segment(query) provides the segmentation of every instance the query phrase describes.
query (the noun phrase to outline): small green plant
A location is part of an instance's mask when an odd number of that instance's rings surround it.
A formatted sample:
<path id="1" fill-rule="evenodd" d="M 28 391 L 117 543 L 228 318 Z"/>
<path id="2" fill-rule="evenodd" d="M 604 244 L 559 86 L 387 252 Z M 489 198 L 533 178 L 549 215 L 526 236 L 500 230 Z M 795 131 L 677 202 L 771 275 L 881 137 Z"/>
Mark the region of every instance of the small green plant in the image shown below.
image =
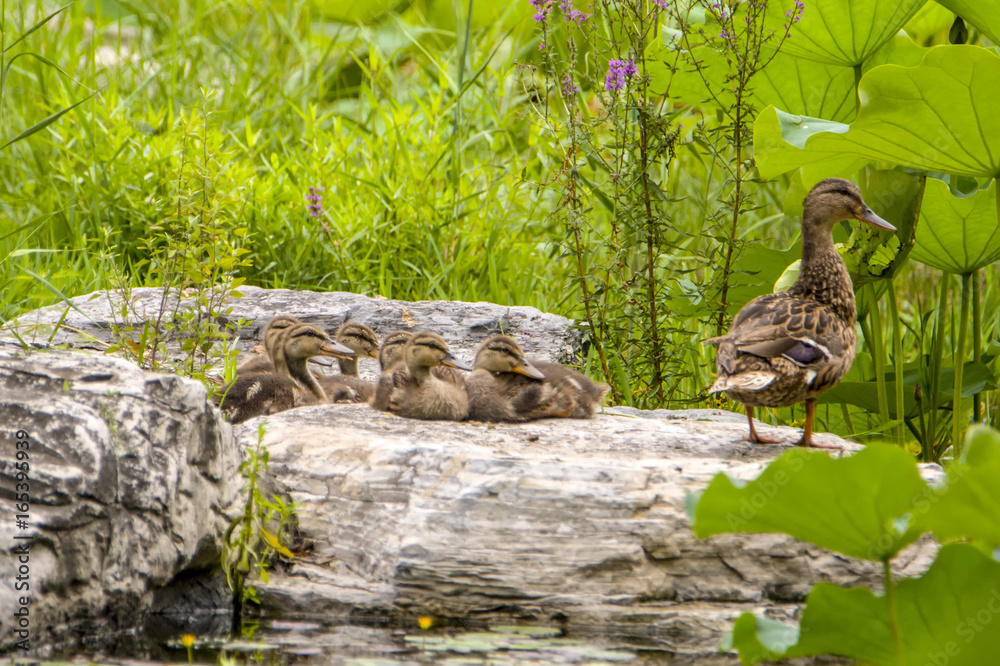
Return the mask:
<path id="1" fill-rule="evenodd" d="M 290 559 L 294 555 L 280 542 L 292 516 L 292 507 L 279 497 L 265 498 L 261 490 L 261 476 L 267 473 L 269 453 L 263 442 L 266 426 L 262 423 L 258 429 L 258 438 L 256 446 L 248 451 L 248 457 L 239 468 L 245 480 L 243 491 L 245 498 L 242 514 L 233 520 L 223 538 L 222 565 L 229 588 L 233 595 L 234 609 L 233 626 L 235 635 L 242 627 L 243 607 L 247 601 L 259 603 L 253 580 L 257 578 L 266 583 L 268 579 L 268 565 L 277 554 Z M 277 522 L 277 528 L 268 529 Z"/>
<path id="2" fill-rule="evenodd" d="M 744 664 L 824 654 L 840 656 L 879 666 L 898 666 L 935 663 L 957 666 L 989 663 L 1000 648 L 1000 632 L 987 626 L 1000 612 L 1000 564 L 989 555 L 1000 543 L 1000 431 L 977 425 L 969 430 L 962 456 L 947 469 L 947 481 L 933 488 L 924 482 L 912 457 L 898 447 L 874 444 L 846 459 L 833 459 L 823 452 L 790 450 L 769 465 L 754 482 L 738 485 L 724 475 L 718 475 L 692 506 L 692 530 L 701 538 L 728 532 L 756 533 L 781 532 L 848 556 L 882 563 L 882 594 L 864 588 L 845 589 L 826 583 L 817 584 L 809 594 L 798 628 L 744 612 L 722 649 L 737 649 Z M 929 570 L 920 577 L 895 580 L 891 562 L 900 551 L 928 531 L 944 544 Z"/>
<path id="3" fill-rule="evenodd" d="M 109 296 L 117 306 L 113 311 L 120 319 L 112 325 L 116 343 L 108 350 L 132 357 L 140 364 L 154 371 L 165 365 L 176 372 L 207 382 L 207 373 L 220 364 L 231 364 L 235 349 L 227 342 L 236 322 L 229 322 L 230 300 L 239 297 L 244 278 L 236 276 L 239 268 L 249 265 L 247 243 L 249 234 L 244 215 L 247 203 L 244 189 L 253 189 L 252 179 L 245 187 L 237 184 L 239 166 L 235 168 L 219 134 L 210 130 L 213 97 L 209 90 L 203 90 L 198 108 L 179 114 L 175 129 L 182 137 L 176 153 L 164 155 L 164 168 L 175 169 L 172 189 L 148 197 L 151 208 L 165 213 L 159 221 L 151 225 L 139 259 L 128 262 L 129 276 L 118 267 L 118 257 L 109 248 L 114 247 L 114 233 L 104 228 L 99 244 L 110 273 L 114 276 L 118 289 Z M 136 312 L 130 275 L 142 275 L 142 280 L 163 286 L 158 308 L 153 312 Z M 169 354 L 171 346 L 178 345 L 182 356 L 176 359 Z"/>

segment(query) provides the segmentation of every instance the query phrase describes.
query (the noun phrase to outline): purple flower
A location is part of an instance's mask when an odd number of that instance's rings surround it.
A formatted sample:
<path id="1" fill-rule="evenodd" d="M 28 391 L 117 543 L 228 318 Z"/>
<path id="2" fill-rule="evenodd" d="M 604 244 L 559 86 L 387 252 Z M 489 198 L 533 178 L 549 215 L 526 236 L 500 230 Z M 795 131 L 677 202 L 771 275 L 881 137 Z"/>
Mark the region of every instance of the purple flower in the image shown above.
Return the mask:
<path id="1" fill-rule="evenodd" d="M 573 80 L 571 74 L 567 72 L 564 76 L 562 89 L 565 97 L 570 97 L 577 93 L 579 89 L 575 85 Z"/>
<path id="2" fill-rule="evenodd" d="M 795 6 L 786 12 L 786 18 L 790 19 L 789 23 L 792 24 L 796 23 L 801 20 L 805 6 L 804 0 L 795 0 Z M 788 30 L 788 24 L 786 24 L 784 29 Z"/>
<path id="3" fill-rule="evenodd" d="M 667 4 L 668 0 L 653 0 L 653 3 L 661 9 L 663 10 L 667 10 L 668 8 Z"/>
<path id="4" fill-rule="evenodd" d="M 309 186 L 309 194 L 306 195 L 306 200 L 310 202 L 307 208 L 311 217 L 315 218 L 324 214 L 324 210 L 322 204 L 322 196 L 320 193 L 323 189 L 313 186 Z"/>
<path id="5" fill-rule="evenodd" d="M 553 0 L 528 0 L 530 5 L 536 9 L 536 12 L 533 17 L 534 20 L 540 22 L 545 20 L 552 9 Z"/>
<path id="6" fill-rule="evenodd" d="M 715 3 L 711 5 L 711 10 L 718 20 L 723 20 L 729 18 L 731 14 L 728 8 L 722 3 Z"/>
<path id="7" fill-rule="evenodd" d="M 627 79 L 636 74 L 637 70 L 636 65 L 631 61 L 615 59 L 609 62 L 609 70 L 605 82 L 605 88 L 609 91 L 618 90 L 627 86 Z"/>
<path id="8" fill-rule="evenodd" d="M 581 12 L 573 7 L 572 0 L 560 0 L 560 7 L 567 22 L 574 22 L 579 26 L 585 23 L 592 15 Z"/>

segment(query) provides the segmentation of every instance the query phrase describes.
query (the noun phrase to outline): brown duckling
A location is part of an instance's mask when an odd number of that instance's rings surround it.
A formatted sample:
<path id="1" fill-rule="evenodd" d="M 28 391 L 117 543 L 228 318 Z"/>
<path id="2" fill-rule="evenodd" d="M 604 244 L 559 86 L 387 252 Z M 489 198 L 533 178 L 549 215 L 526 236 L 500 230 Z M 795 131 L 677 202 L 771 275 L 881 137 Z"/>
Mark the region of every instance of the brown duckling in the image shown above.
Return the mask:
<path id="1" fill-rule="evenodd" d="M 289 315 L 279 315 L 269 320 L 262 331 L 263 345 L 255 345 L 250 351 L 250 357 L 236 368 L 237 377 L 253 374 L 268 373 L 275 373 L 275 368 L 273 360 L 275 340 L 286 329 L 293 325 L 301 323 L 297 318 Z M 309 359 L 310 363 L 321 365 L 329 365 L 330 361 L 323 357 Z"/>
<path id="2" fill-rule="evenodd" d="M 281 332 L 293 325 L 301 323 L 297 318 L 289 315 L 278 315 L 267 322 L 262 332 L 263 346 L 262 353 L 259 344 L 252 349 L 253 354 L 250 358 L 237 366 L 235 375 L 240 376 L 259 373 L 274 373 L 275 369 L 272 359 L 272 351 L 275 340 Z"/>
<path id="3" fill-rule="evenodd" d="M 545 376 L 526 359 L 520 345 L 510 337 L 502 335 L 492 335 L 480 345 L 475 358 L 474 370 L 466 379 L 466 389 L 469 401 L 469 420 L 496 422 L 518 422 L 558 415 L 565 416 L 572 412 L 574 405 L 572 398 L 554 389 L 552 385 L 545 382 Z"/>
<path id="4" fill-rule="evenodd" d="M 415 333 L 404 349 L 404 363 L 399 363 L 382 376 L 388 375 L 388 382 L 379 381 L 374 404 L 387 403 L 387 410 L 407 417 L 434 420 L 463 420 L 468 412 L 468 400 L 465 389 L 463 376 L 453 369 L 470 370 L 451 355 L 444 340 L 436 334 L 429 332 Z M 389 390 L 388 400 L 378 394 Z"/>
<path id="5" fill-rule="evenodd" d="M 354 322 L 341 324 L 334 337 L 335 341 L 355 351 L 355 356 L 338 360 L 342 374 L 322 377 L 318 380 L 331 399 L 335 402 L 342 399 L 354 402 L 368 402 L 373 398 L 376 386 L 375 382 L 360 379 L 358 366 L 360 358 L 365 357 L 377 358 L 378 342 L 373 330 L 366 325 Z"/>
<path id="6" fill-rule="evenodd" d="M 391 368 L 404 359 L 404 352 L 406 344 L 412 339 L 413 333 L 406 330 L 397 330 L 387 335 L 384 340 L 378 352 L 378 356 L 380 367 L 383 372 Z"/>
<path id="7" fill-rule="evenodd" d="M 387 335 L 384 339 L 378 353 L 379 362 L 382 373 L 376 385 L 376 389 L 371 404 L 372 408 L 387 412 L 393 385 L 392 372 L 387 372 L 403 361 L 405 348 L 414 335 L 408 330 L 397 330 Z"/>
<path id="8" fill-rule="evenodd" d="M 274 352 L 275 374 L 255 374 L 239 377 L 224 390 L 217 403 L 227 419 L 236 424 L 259 415 L 268 415 L 301 405 L 328 402 L 328 398 L 314 376 L 307 368 L 308 359 L 315 356 L 326 356 L 339 358 L 353 355 L 353 351 L 344 346 L 329 340 L 324 332 L 317 326 L 299 323 L 281 331 L 273 341 L 272 348 Z"/>
<path id="9" fill-rule="evenodd" d="M 753 410 L 755 406 L 782 407 L 804 401 L 806 406 L 805 432 L 796 445 L 832 448 L 812 442 L 812 425 L 816 397 L 837 384 L 851 367 L 856 351 L 855 327 L 856 307 L 851 279 L 832 238 L 833 226 L 841 220 L 857 219 L 883 229 L 895 231 L 894 227 L 870 210 L 856 185 L 844 179 L 832 178 L 816 184 L 805 199 L 802 223 L 802 258 L 798 280 L 786 291 L 760 296 L 744 306 L 736 316 L 728 334 L 703 341 L 717 346 L 717 379 L 708 392 L 725 392 L 731 399 L 744 404 L 749 423 L 749 442 L 776 443 L 782 441 L 760 436 L 754 427 Z"/>
<path id="10" fill-rule="evenodd" d="M 584 374 L 564 365 L 554 362 L 533 358 L 532 363 L 545 377 L 545 381 L 562 397 L 552 403 L 556 405 L 565 405 L 569 413 L 554 413 L 548 415 L 582 419 L 592 418 L 610 389 L 606 384 L 596 382 Z M 519 409 L 525 409 L 530 405 L 522 405 Z M 525 394 L 525 398 L 530 398 L 530 394 Z M 524 382 L 521 377 L 516 380 Z"/>

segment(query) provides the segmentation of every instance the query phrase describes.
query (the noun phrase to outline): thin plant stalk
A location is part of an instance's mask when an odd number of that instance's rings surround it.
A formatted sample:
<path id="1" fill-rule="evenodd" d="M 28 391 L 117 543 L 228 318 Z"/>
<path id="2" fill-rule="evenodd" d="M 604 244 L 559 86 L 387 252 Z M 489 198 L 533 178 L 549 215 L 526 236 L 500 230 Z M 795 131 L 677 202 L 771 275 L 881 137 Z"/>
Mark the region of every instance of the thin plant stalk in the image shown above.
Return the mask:
<path id="1" fill-rule="evenodd" d="M 888 299 L 890 314 L 892 321 L 893 369 L 894 373 L 896 418 L 900 421 L 897 431 L 897 440 L 900 445 L 905 441 L 905 426 L 903 422 L 905 415 L 904 387 L 903 382 L 904 363 L 902 343 L 902 323 L 900 319 L 894 285 L 890 283 L 888 291 Z"/>
<path id="2" fill-rule="evenodd" d="M 963 372 L 970 305 L 972 274 L 964 274 L 962 278 L 961 308 L 958 324 L 958 337 L 954 360 L 953 414 L 952 419 L 952 442 L 954 449 L 954 458 L 958 459 L 967 420 L 962 409 Z"/>
<path id="3" fill-rule="evenodd" d="M 925 456 L 925 461 L 935 461 L 939 456 L 936 439 L 937 435 L 938 407 L 940 403 L 940 378 L 942 367 L 944 336 L 944 331 L 951 280 L 950 275 L 943 274 L 933 338 L 929 372 L 930 378 L 930 389 L 928 397 L 928 421 L 926 433 L 927 441 L 924 448 Z"/>
<path id="4" fill-rule="evenodd" d="M 978 270 L 973 273 L 972 280 L 972 321 L 973 343 L 973 359 L 976 364 L 982 363 L 982 348 L 980 277 Z M 980 423 L 982 418 L 980 401 L 982 395 L 978 392 L 973 395 L 973 423 Z"/>

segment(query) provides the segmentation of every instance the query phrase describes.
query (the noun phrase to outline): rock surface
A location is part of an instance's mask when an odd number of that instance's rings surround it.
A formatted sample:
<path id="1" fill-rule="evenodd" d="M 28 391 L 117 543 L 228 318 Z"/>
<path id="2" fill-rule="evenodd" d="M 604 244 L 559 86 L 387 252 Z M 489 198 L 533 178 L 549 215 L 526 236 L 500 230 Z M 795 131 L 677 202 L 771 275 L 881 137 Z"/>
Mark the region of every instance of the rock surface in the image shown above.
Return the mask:
<path id="1" fill-rule="evenodd" d="M 287 314 L 319 326 L 332 335 L 345 320 L 369 325 L 380 337 L 397 329 L 420 330 L 426 328 L 439 333 L 461 358 L 470 362 L 475 345 L 490 334 L 504 332 L 515 336 L 527 353 L 566 362 L 580 354 L 582 340 L 581 330 L 572 328 L 571 320 L 529 307 L 447 301 L 409 302 L 374 298 L 343 292 L 326 293 L 241 287 L 242 296 L 226 304 L 232 310 L 226 317 L 234 326 L 240 338 L 236 348 L 245 350 L 261 342 L 261 331 L 268 320 L 278 314 Z M 20 316 L 5 330 L 0 328 L 0 337 L 12 340 L 11 327 L 27 342 L 38 346 L 69 345 L 74 347 L 104 349 L 112 340 L 113 325 L 122 326 L 122 296 L 116 292 L 97 292 L 71 299 L 75 309 L 62 304 L 42 308 Z M 151 288 L 133 289 L 130 308 L 136 315 L 132 323 L 154 320 L 161 309 L 162 290 Z M 168 298 L 165 305 L 167 314 L 193 307 L 192 302 Z M 363 375 L 377 374 L 377 362 L 367 361 L 360 364 Z"/>
<path id="2" fill-rule="evenodd" d="M 424 614 L 447 620 L 557 622 L 580 634 L 633 635 L 637 643 L 672 651 L 678 664 L 738 663 L 735 657 L 716 654 L 719 637 L 745 609 L 790 620 L 815 582 L 877 587 L 881 572 L 873 564 L 845 558 L 780 535 L 723 535 L 700 541 L 691 532 L 685 510 L 686 492 L 699 492 L 718 471 L 749 480 L 785 447 L 747 445 L 745 417 L 727 412 L 608 409 L 592 421 L 549 420 L 513 425 L 413 421 L 374 411 L 363 405 L 324 405 L 293 410 L 266 419 L 271 474 L 297 504 L 299 535 L 307 547 L 287 569 L 277 568 L 258 590 L 265 611 L 293 615 L 411 621 Z M 186 588 L 160 588 L 180 572 L 210 566 L 218 557 L 220 536 L 242 483 L 237 471 L 242 449 L 256 444 L 259 419 L 229 430 L 196 382 L 141 371 L 124 361 L 64 352 L 13 358 L 9 336 L 0 331 L 0 488 L 5 499 L 13 494 L 14 433 L 24 429 L 32 436 L 31 574 L 40 594 L 32 609 L 36 629 L 109 612 L 123 623 L 149 609 L 154 592 L 170 606 Z M 463 303 L 405 303 L 358 296 L 246 288 L 228 317 L 247 321 L 239 330 L 241 349 L 258 342 L 261 327 L 276 313 L 292 314 L 332 332 L 346 320 L 365 322 L 381 334 L 400 328 L 429 328 L 442 334 L 458 357 L 469 362 L 478 341 L 501 329 L 517 338 L 530 354 L 561 360 L 580 354 L 581 334 L 565 319 L 529 308 Z M 60 305 L 25 314 L 14 323 L 22 338 L 40 347 L 52 344 L 100 348 L 109 340 L 115 300 L 98 294 L 73 299 L 84 315 Z M 900 574 L 917 575 L 928 566 L 937 548 L 927 539 L 912 546 L 896 560 Z M 133 308 L 148 317 L 160 307 L 159 290 L 135 290 Z M 12 577 L 14 563 L 6 548 L 0 575 Z M 761 426 L 794 442 L 799 430 Z M 13 607 L 12 589 L 0 587 L 2 607 Z M 12 544 L 14 528 L 0 523 L 0 538 Z M 858 448 L 829 434 L 815 439 Z M 1 617 L 0 630 L 10 637 L 9 615 Z"/>
<path id="3" fill-rule="evenodd" d="M 268 418 L 264 442 L 270 450 L 272 473 L 285 484 L 297 505 L 300 533 L 311 550 L 258 589 L 265 606 L 288 613 L 385 614 L 405 619 L 430 614 L 448 618 L 519 619 L 643 635 L 692 664 L 728 658 L 714 657 L 721 634 L 742 610 L 764 611 L 778 618 L 792 617 L 813 583 L 824 581 L 845 585 L 877 585 L 881 571 L 873 564 L 842 557 L 780 535 L 724 535 L 701 541 L 692 534 L 685 512 L 685 492 L 700 491 L 717 471 L 752 479 L 783 447 L 753 447 L 742 441 L 744 419 L 713 410 L 656 413 L 612 408 L 591 421 L 549 420 L 513 425 L 412 421 L 357 405 L 326 405 L 293 410 Z M 921 572 L 934 556 L 934 544 L 921 541 L 897 560 L 904 573 Z M 241 446 L 256 444 L 258 419 L 235 427 Z M 761 426 L 794 441 L 798 430 Z M 818 441 L 839 442 L 835 436 L 818 434 Z"/>
<path id="4" fill-rule="evenodd" d="M 63 628 L 95 617 L 110 620 L 112 626 L 133 627 L 151 607 L 153 592 L 183 571 L 209 569 L 218 562 L 221 540 L 243 483 L 237 470 L 243 455 L 235 444 L 230 427 L 207 401 L 202 384 L 175 376 L 147 373 L 122 360 L 79 353 L 51 352 L 14 356 L 4 349 L 0 351 L 0 490 L 6 517 L 0 524 L 0 576 L 5 582 L 0 588 L 0 645 L 7 647 L 18 639 L 12 625 L 18 597 L 30 593 L 30 627 L 33 646 L 58 636 Z M 28 433 L 30 507 L 23 529 L 13 520 L 17 432 Z M 12 585 L 19 565 L 15 548 L 28 542 L 29 590 L 16 592 Z"/>

